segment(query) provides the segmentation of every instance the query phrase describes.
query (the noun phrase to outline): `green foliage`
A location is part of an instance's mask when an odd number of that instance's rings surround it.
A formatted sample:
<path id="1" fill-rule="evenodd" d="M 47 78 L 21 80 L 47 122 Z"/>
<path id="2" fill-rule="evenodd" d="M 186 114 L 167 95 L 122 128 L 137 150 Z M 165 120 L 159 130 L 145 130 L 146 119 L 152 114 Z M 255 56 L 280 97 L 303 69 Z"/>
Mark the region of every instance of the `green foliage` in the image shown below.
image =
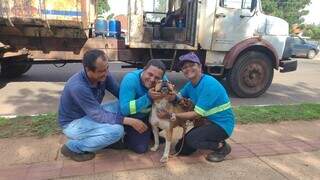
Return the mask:
<path id="1" fill-rule="evenodd" d="M 303 30 L 304 28 L 303 32 L 304 31 L 303 35 L 309 37 L 311 37 L 311 39 L 318 40 L 320 40 L 320 25 L 316 25 L 315 24 L 311 25 L 304 25 Z"/>
<path id="2" fill-rule="evenodd" d="M 302 16 L 307 15 L 309 12 L 306 10 L 304 10 L 306 6 L 310 4 L 310 0 L 262 0 L 262 8 L 265 13 L 271 15 L 279 17 L 285 19 L 290 25 L 297 24 L 301 24 L 305 21 L 304 20 Z"/>
<path id="3" fill-rule="evenodd" d="M 96 4 L 97 10 L 97 14 L 100 15 L 104 13 L 109 11 L 110 9 L 110 7 L 107 0 L 97 0 L 97 6 Z"/>
<path id="4" fill-rule="evenodd" d="M 4 118 L 0 117 L 0 126 L 6 125 L 8 123 L 8 119 L 6 118 Z"/>
<path id="5" fill-rule="evenodd" d="M 114 17 L 114 13 L 112 13 L 108 15 L 106 19 L 109 20 L 113 18 Z"/>
<path id="6" fill-rule="evenodd" d="M 155 0 L 155 4 L 154 11 L 157 12 L 166 12 L 167 11 L 166 6 L 167 8 L 167 0 Z"/>

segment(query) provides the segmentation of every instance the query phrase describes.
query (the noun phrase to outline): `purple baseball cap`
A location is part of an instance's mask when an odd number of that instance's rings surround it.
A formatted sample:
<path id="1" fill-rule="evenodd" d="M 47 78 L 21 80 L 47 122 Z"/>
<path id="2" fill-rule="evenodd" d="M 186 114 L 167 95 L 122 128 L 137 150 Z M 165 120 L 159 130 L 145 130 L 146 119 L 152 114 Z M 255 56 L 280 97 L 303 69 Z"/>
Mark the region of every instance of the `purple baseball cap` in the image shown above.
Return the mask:
<path id="1" fill-rule="evenodd" d="M 178 66 L 181 68 L 184 64 L 186 62 L 191 62 L 196 63 L 200 65 L 201 65 L 200 59 L 198 57 L 195 53 L 191 52 L 189 53 L 188 53 L 179 57 L 179 61 Z"/>

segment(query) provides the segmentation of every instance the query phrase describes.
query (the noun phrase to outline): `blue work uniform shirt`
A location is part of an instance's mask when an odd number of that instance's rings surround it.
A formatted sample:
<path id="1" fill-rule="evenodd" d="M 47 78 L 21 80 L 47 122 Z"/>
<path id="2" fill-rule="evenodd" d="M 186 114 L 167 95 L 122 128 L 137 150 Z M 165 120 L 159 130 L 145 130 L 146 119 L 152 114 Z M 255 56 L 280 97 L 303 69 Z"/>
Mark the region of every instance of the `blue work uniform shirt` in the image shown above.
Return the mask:
<path id="1" fill-rule="evenodd" d="M 148 117 L 151 111 L 152 100 L 149 96 L 148 91 L 148 89 L 144 86 L 142 81 L 141 78 L 143 71 L 143 69 L 139 69 L 133 71 L 126 74 L 121 82 L 120 87 L 120 93 L 119 97 L 121 113 L 125 116 L 128 116 L 144 120 Z M 163 80 L 168 80 L 167 75 L 163 75 Z"/>
<path id="2" fill-rule="evenodd" d="M 184 97 L 189 98 L 195 105 L 194 111 L 203 117 L 207 118 L 211 121 L 222 127 L 230 137 L 232 133 L 234 128 L 235 121 L 235 117 L 231 107 L 230 101 L 225 89 L 216 79 L 211 76 L 202 74 L 201 78 L 197 84 L 193 85 L 190 81 L 183 87 L 179 93 Z"/>
<path id="3" fill-rule="evenodd" d="M 148 90 L 143 84 L 141 80 L 141 77 L 143 70 L 141 69 L 137 70 L 135 70 L 126 74 L 121 82 L 120 87 L 120 92 L 119 97 L 121 113 L 125 116 L 129 116 L 134 117 L 140 119 L 144 119 L 148 116 L 151 111 L 151 104 L 152 102 L 148 94 Z"/>

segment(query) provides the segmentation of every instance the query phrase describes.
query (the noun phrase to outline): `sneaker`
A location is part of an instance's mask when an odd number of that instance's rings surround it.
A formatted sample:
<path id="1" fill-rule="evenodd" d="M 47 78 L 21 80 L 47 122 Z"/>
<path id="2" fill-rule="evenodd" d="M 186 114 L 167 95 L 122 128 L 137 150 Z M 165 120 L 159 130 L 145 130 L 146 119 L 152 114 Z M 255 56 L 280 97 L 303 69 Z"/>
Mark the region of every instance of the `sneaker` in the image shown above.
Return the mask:
<path id="1" fill-rule="evenodd" d="M 225 142 L 223 146 L 224 147 L 222 147 L 216 151 L 214 151 L 211 153 L 207 155 L 206 160 L 210 162 L 220 162 L 224 160 L 227 155 L 231 152 L 231 146 L 229 144 Z"/>
<path id="2" fill-rule="evenodd" d="M 79 162 L 86 161 L 93 159 L 95 157 L 95 153 L 90 152 L 80 153 L 76 153 L 72 151 L 65 145 L 63 145 L 63 147 L 61 149 L 61 153 L 66 157 L 68 157 L 75 161 Z"/>

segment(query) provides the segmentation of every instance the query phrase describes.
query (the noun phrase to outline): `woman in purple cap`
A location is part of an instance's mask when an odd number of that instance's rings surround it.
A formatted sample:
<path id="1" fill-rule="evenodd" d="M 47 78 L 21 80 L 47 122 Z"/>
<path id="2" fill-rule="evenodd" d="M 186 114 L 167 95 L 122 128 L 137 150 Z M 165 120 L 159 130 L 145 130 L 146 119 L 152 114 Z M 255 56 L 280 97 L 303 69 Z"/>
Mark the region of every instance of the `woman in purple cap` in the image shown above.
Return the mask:
<path id="1" fill-rule="evenodd" d="M 207 155 L 206 159 L 211 162 L 219 162 L 224 160 L 226 156 L 231 152 L 231 147 L 225 140 L 229 138 L 233 132 L 235 121 L 235 117 L 231 107 L 231 104 L 225 89 L 216 79 L 211 76 L 203 74 L 201 63 L 197 55 L 191 52 L 180 57 L 179 65 L 185 77 L 189 80 L 181 90 L 177 96 L 177 100 L 180 97 L 188 98 L 196 105 L 193 111 L 181 113 L 159 112 L 158 116 L 165 118 L 175 118 L 181 120 L 199 119 L 201 117 L 207 118 L 209 122 L 199 127 L 194 128 L 187 133 L 185 137 L 185 141 L 180 155 L 188 155 L 194 152 L 198 149 L 208 149 L 213 151 Z M 179 151 L 182 143 L 181 139 L 177 144 L 175 148 L 177 152 Z"/>

